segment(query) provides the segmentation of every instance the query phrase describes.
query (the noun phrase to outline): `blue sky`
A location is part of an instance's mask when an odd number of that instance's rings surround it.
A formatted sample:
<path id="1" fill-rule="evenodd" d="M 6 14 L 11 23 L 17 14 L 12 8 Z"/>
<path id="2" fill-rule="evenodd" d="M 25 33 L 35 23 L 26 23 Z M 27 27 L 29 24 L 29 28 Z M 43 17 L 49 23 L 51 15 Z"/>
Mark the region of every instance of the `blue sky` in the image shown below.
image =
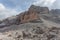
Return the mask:
<path id="1" fill-rule="evenodd" d="M 60 1 L 60 0 L 0 0 L 0 18 L 2 19 L 6 18 L 10 16 L 16 15 L 23 11 L 27 10 L 32 4 L 39 6 L 46 6 L 50 8 L 60 8 L 60 3 L 59 5 Z"/>
<path id="2" fill-rule="evenodd" d="M 31 1 L 27 0 L 0 0 L 0 4 L 1 2 L 5 7 L 14 9 L 15 8 L 18 10 L 24 10 L 31 5 L 34 0 L 29 0 Z"/>
<path id="3" fill-rule="evenodd" d="M 10 16 L 16 15 L 23 11 L 27 10 L 34 1 L 35 0 L 29 0 L 31 1 L 27 0 L 0 0 L 0 18 L 2 19 L 6 18 Z"/>

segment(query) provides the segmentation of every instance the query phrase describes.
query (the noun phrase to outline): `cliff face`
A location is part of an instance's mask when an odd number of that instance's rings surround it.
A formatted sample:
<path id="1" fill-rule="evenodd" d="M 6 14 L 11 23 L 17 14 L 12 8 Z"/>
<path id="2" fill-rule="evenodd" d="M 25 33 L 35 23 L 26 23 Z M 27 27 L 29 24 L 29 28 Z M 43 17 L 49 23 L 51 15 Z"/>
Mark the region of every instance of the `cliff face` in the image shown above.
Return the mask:
<path id="1" fill-rule="evenodd" d="M 52 9 L 50 12 L 54 15 L 60 15 L 60 9 Z"/>
<path id="2" fill-rule="evenodd" d="M 24 12 L 24 13 L 19 15 L 18 18 L 19 21 L 20 19 L 20 23 L 23 23 L 35 20 L 39 19 L 38 14 L 36 12 L 26 11 L 28 12 Z"/>
<path id="3" fill-rule="evenodd" d="M 33 11 L 39 13 L 45 13 L 43 14 L 48 13 L 49 13 L 49 11 L 48 7 L 43 7 L 32 5 L 31 6 L 29 9 L 29 11 Z"/>
<path id="4" fill-rule="evenodd" d="M 54 10 L 48 11 L 50 10 L 46 7 L 44 7 L 36 6 L 32 5 L 28 10 L 28 11 L 23 12 L 18 15 L 14 16 L 8 18 L 3 20 L 4 21 L 0 21 L 0 40 L 60 40 L 60 14 L 59 16 L 54 14 L 59 14 L 60 13 L 60 9 L 58 10 Z M 22 22 L 23 24 L 21 24 Z M 40 22 L 41 21 L 43 22 Z M 27 24 L 27 22 L 28 22 L 28 23 Z M 24 23 L 25 23 L 26 24 L 24 24 Z M 18 24 L 20 25 L 17 25 Z M 1 34 L 1 32 L 2 32 L 2 33 Z"/>
<path id="5" fill-rule="evenodd" d="M 44 14 L 42 13 L 46 14 L 44 13 L 49 13 L 49 9 L 47 7 L 43 7 L 31 5 L 31 7 L 27 10 L 29 11 L 26 11 L 18 15 L 18 19 L 20 22 L 21 23 L 30 22 L 28 21 L 38 20 L 40 18 L 39 15 L 40 14 Z"/>
<path id="6" fill-rule="evenodd" d="M 15 16 L 11 17 L 8 18 L 2 21 L 1 27 L 7 25 L 18 24 L 25 23 L 33 21 L 36 22 L 38 20 L 40 20 L 40 16 L 38 15 L 42 14 L 46 14 L 49 13 L 49 9 L 47 7 L 43 7 L 32 5 L 31 5 L 29 9 L 28 10 L 28 11 L 23 12 Z M 2 25 L 3 24 L 5 25 Z"/>

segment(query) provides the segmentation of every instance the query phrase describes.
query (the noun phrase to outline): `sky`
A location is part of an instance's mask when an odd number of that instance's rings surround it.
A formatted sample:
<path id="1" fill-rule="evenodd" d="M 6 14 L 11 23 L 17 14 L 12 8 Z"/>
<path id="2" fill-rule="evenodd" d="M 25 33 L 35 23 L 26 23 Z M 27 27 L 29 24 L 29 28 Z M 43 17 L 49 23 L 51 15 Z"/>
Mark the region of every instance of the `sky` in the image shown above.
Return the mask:
<path id="1" fill-rule="evenodd" d="M 60 3 L 59 5 L 60 1 L 60 0 L 0 0 L 0 19 L 2 19 L 15 15 L 20 14 L 18 13 L 25 11 L 26 9 L 27 11 L 29 7 L 33 4 L 33 5 L 42 6 L 46 6 L 50 8 L 50 9 L 55 8 L 59 9 L 60 7 Z"/>

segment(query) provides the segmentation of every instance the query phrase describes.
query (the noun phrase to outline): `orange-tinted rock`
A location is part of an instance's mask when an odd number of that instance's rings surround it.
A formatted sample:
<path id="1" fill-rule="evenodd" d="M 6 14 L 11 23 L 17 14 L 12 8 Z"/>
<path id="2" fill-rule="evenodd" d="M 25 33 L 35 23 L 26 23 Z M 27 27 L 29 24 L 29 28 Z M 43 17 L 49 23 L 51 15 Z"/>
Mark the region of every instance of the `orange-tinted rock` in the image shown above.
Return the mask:
<path id="1" fill-rule="evenodd" d="M 37 16 L 41 13 L 49 13 L 49 9 L 46 7 L 44 7 L 36 6 L 33 5 L 28 9 L 29 10 L 22 13 L 21 12 L 18 16 L 18 21 L 20 21 L 20 23 L 25 23 L 31 21 L 40 19 L 39 18 L 39 16 Z"/>
<path id="2" fill-rule="evenodd" d="M 32 5 L 28 10 L 28 11 L 23 12 L 16 16 L 10 17 L 2 21 L 3 24 L 0 25 L 0 27 L 3 26 L 3 27 L 6 26 L 16 24 L 24 23 L 29 22 L 33 22 L 34 21 L 35 22 L 40 19 L 40 14 L 43 13 L 41 14 L 45 13 L 43 14 L 48 13 L 49 13 L 49 9 L 47 7 L 43 7 Z"/>
<path id="3" fill-rule="evenodd" d="M 18 18 L 20 21 L 20 23 L 23 23 L 35 20 L 39 19 L 38 14 L 36 12 L 32 12 L 29 11 L 25 12 L 19 15 Z"/>

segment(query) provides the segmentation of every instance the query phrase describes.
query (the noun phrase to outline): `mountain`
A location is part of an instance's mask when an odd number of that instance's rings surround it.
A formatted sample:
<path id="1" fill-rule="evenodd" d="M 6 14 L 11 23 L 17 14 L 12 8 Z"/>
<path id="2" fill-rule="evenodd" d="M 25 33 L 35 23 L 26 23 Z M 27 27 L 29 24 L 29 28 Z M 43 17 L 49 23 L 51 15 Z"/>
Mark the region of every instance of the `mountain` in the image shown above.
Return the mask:
<path id="1" fill-rule="evenodd" d="M 1 27 L 3 23 L 5 27 L 5 25 L 8 25 L 19 24 L 28 22 L 35 21 L 39 20 L 40 19 L 39 14 L 44 14 L 49 13 L 49 9 L 47 7 L 43 7 L 32 5 L 31 6 L 28 10 L 28 11 L 23 12 L 15 16 L 13 16 L 3 20 L 1 25 Z"/>
<path id="2" fill-rule="evenodd" d="M 60 15 L 57 15 L 60 13 L 60 9 L 55 9 L 49 10 L 49 8 L 47 7 L 43 7 L 32 5 L 31 5 L 29 9 L 26 11 L 19 14 L 15 16 L 9 17 L 1 21 L 0 22 L 0 40 L 59 40 L 60 38 Z"/>
<path id="3" fill-rule="evenodd" d="M 0 27 L 1 27 L 13 25 L 17 25 L 25 23 L 34 22 L 34 23 L 37 22 L 44 22 L 40 19 L 42 18 L 46 20 L 48 20 L 52 21 L 56 23 L 60 23 L 59 20 L 60 22 L 60 16 L 58 16 L 60 13 L 60 9 L 55 9 L 49 10 L 48 7 L 43 7 L 32 5 L 31 5 L 29 9 L 26 11 L 19 14 L 15 16 L 9 17 L 5 19 L 2 21 L 1 20 Z"/>

